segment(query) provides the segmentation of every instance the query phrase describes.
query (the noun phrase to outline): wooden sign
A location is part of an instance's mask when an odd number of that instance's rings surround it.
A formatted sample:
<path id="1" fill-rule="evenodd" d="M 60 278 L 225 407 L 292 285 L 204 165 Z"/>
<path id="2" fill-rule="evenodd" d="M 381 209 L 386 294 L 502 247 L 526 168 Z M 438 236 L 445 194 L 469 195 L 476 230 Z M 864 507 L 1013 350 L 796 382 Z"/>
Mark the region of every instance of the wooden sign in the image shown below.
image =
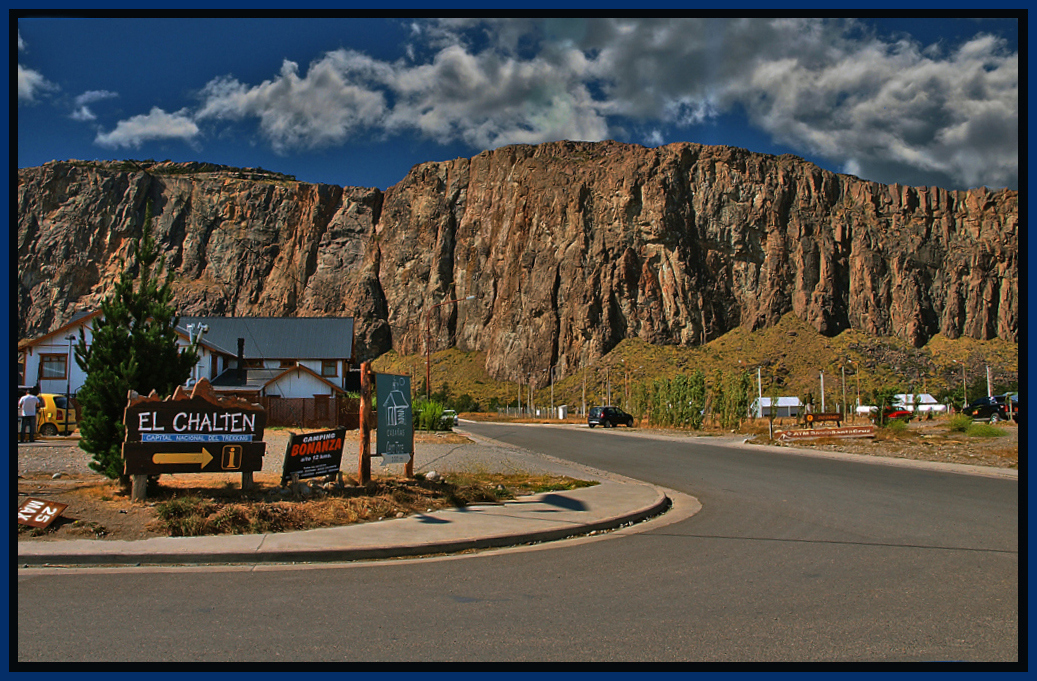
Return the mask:
<path id="1" fill-rule="evenodd" d="M 838 413 L 809 413 L 805 415 L 805 422 L 811 427 L 816 423 L 834 422 L 838 425 L 841 425 L 842 415 Z"/>
<path id="2" fill-rule="evenodd" d="M 64 504 L 31 497 L 25 500 L 17 509 L 17 517 L 18 523 L 42 529 L 48 527 L 68 506 Z"/>
<path id="3" fill-rule="evenodd" d="M 402 375 L 377 374 L 376 380 L 377 400 L 377 424 L 376 451 L 373 456 L 383 456 L 383 465 L 391 463 L 409 463 L 413 452 L 413 421 L 410 386 L 410 377 Z"/>
<path id="4" fill-rule="evenodd" d="M 200 379 L 189 396 L 180 386 L 170 398 L 162 400 L 154 392 L 146 398 L 131 392 L 124 416 L 126 438 L 123 447 L 124 473 L 128 475 L 154 475 L 168 473 L 252 472 L 261 470 L 265 447 L 263 440 L 266 414 L 262 406 L 237 397 L 219 397 L 206 379 Z"/>
<path id="5" fill-rule="evenodd" d="M 876 428 L 873 426 L 854 426 L 838 428 L 826 428 L 806 430 L 781 431 L 776 434 L 779 440 L 792 440 L 815 439 L 832 437 L 833 438 L 850 438 L 875 437 Z"/>

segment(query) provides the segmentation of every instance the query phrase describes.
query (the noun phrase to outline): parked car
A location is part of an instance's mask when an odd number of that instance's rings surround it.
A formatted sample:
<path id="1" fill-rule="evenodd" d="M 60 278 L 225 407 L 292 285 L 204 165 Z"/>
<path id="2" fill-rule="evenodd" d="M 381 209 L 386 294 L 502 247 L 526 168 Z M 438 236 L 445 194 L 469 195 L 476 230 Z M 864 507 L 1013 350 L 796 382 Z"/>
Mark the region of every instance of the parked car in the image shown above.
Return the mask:
<path id="1" fill-rule="evenodd" d="M 458 415 L 455 410 L 448 410 L 443 411 L 441 418 L 442 420 L 447 422 L 454 426 L 458 425 L 459 421 Z"/>
<path id="2" fill-rule="evenodd" d="M 77 416 L 74 408 L 69 408 L 67 400 L 65 395 L 43 393 L 38 396 L 42 403 L 37 412 L 37 430 L 40 435 L 49 436 L 63 435 L 75 431 L 77 424 Z M 66 432 L 66 414 L 68 418 L 68 424 Z"/>
<path id="3" fill-rule="evenodd" d="M 911 411 L 899 406 L 890 406 L 892 407 L 887 407 L 883 410 L 883 414 L 886 420 L 898 420 L 909 421 L 915 414 Z"/>
<path id="4" fill-rule="evenodd" d="M 1018 392 L 990 397 L 985 396 L 973 401 L 970 405 L 963 410 L 964 414 L 976 420 L 988 420 L 994 422 L 1011 419 L 1019 422 L 1019 409 Z"/>
<path id="5" fill-rule="evenodd" d="M 588 426 L 592 428 L 598 425 L 605 427 L 614 427 L 620 424 L 626 425 L 628 427 L 633 427 L 633 417 L 621 409 L 613 406 L 598 406 L 590 409 L 588 413 Z"/>

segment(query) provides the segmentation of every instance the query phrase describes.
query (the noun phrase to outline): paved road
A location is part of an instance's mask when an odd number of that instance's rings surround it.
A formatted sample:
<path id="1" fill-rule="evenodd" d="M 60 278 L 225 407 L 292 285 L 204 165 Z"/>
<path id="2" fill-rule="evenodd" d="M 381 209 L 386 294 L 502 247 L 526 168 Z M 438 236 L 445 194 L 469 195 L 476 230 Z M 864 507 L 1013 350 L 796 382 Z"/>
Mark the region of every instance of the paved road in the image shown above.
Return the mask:
<path id="1" fill-rule="evenodd" d="M 795 456 L 766 451 L 626 437 L 619 431 L 470 425 L 473 432 L 693 494 L 703 505 L 694 517 L 608 538 L 458 558 L 327 567 L 97 571 L 19 575 L 18 640 L 19 659 L 218 661 L 376 661 L 907 661 L 930 660 L 1010 661 L 1018 659 L 1018 485 L 1016 481 Z"/>

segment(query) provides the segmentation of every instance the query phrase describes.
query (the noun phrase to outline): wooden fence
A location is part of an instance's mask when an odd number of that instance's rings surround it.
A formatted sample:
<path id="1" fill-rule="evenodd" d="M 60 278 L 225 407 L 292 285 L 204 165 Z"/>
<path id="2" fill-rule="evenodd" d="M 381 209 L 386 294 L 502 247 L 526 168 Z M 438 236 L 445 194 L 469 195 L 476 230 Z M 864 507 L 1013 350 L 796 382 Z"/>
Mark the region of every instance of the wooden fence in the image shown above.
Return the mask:
<path id="1" fill-rule="evenodd" d="M 268 427 L 328 428 L 343 427 L 349 430 L 359 429 L 359 400 L 342 396 L 319 396 L 312 398 L 284 398 L 273 396 L 265 396 L 258 399 L 266 410 Z"/>

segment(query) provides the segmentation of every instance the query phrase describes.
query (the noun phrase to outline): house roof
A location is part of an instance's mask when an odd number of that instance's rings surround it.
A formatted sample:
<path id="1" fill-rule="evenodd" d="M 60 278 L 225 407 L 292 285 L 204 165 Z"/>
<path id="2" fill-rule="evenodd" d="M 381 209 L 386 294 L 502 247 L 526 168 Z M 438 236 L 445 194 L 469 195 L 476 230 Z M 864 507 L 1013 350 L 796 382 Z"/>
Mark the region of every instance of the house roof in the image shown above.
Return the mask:
<path id="1" fill-rule="evenodd" d="M 60 326 L 36 338 L 19 341 L 17 349 L 21 350 L 31 346 L 39 344 L 57 335 L 62 335 L 79 324 L 84 323 L 90 319 L 101 314 L 101 309 L 90 311 L 81 311 L 74 313 L 72 317 L 66 322 Z"/>
<path id="2" fill-rule="evenodd" d="M 217 352 L 232 356 L 237 356 L 237 338 L 244 338 L 244 356 L 249 359 L 352 359 L 354 325 L 352 317 L 294 318 L 290 317 L 180 317 L 177 331 L 188 336 L 187 326 L 193 324 L 205 324 L 210 328 L 202 338 L 201 344 Z"/>
<path id="3" fill-rule="evenodd" d="M 779 397 L 777 399 L 777 406 L 781 407 L 804 406 L 799 397 Z M 755 401 L 760 401 L 763 407 L 771 407 L 771 397 L 763 397 L 761 401 L 761 397 Z"/>
<path id="4" fill-rule="evenodd" d="M 276 383 L 284 376 L 290 373 L 297 372 L 308 374 L 329 387 L 335 392 L 345 392 L 341 387 L 334 384 L 307 367 L 300 364 L 292 367 L 282 368 L 249 368 L 244 370 L 244 378 L 237 369 L 228 369 L 212 380 L 211 385 L 218 391 L 253 391 L 258 392 Z"/>
<path id="5" fill-rule="evenodd" d="M 932 395 L 925 393 L 920 394 L 898 394 L 894 395 L 894 399 L 899 402 L 907 404 L 911 404 L 915 403 L 920 404 L 938 404 L 937 400 Z"/>

